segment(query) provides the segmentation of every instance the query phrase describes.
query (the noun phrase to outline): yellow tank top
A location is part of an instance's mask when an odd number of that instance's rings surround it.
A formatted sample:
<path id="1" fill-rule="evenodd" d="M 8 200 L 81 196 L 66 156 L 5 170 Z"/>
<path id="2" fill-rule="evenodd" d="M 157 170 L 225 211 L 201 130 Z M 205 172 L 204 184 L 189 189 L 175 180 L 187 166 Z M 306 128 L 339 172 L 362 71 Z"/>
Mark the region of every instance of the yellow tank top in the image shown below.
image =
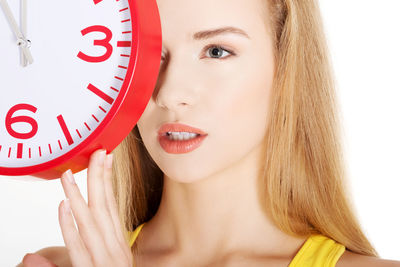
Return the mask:
<path id="1" fill-rule="evenodd" d="M 323 235 L 319 234 L 314 234 L 309 237 L 304 243 L 290 263 L 288 267 L 334 267 L 341 256 L 345 250 L 345 246 Z M 133 232 L 129 232 L 129 244 L 131 248 L 144 224 L 144 223 L 136 228 Z"/>

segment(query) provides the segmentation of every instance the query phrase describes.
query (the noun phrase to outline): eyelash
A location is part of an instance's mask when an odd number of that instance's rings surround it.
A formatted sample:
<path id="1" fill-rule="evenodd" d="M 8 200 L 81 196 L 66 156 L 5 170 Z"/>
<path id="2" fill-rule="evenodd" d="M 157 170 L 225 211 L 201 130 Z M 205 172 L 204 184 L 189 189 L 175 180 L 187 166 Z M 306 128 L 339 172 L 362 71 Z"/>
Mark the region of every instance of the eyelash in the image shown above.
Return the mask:
<path id="1" fill-rule="evenodd" d="M 218 58 L 209 57 L 209 58 L 214 59 L 218 59 L 223 60 L 235 55 L 237 55 L 234 52 L 220 45 L 215 44 L 211 44 L 207 46 L 204 49 L 205 52 L 207 52 L 211 49 L 209 48 L 219 48 L 229 53 L 230 55 L 224 57 Z"/>
<path id="2" fill-rule="evenodd" d="M 232 51 L 223 47 L 223 46 L 215 44 L 211 44 L 207 46 L 206 46 L 203 51 L 208 52 L 210 48 L 219 48 L 231 54 L 222 58 L 217 58 L 215 59 L 219 59 L 223 60 L 235 55 L 237 54 Z M 163 55 L 162 54 L 161 61 L 163 61 L 165 60 L 165 56 Z M 210 58 L 214 59 L 215 58 L 209 57 Z"/>

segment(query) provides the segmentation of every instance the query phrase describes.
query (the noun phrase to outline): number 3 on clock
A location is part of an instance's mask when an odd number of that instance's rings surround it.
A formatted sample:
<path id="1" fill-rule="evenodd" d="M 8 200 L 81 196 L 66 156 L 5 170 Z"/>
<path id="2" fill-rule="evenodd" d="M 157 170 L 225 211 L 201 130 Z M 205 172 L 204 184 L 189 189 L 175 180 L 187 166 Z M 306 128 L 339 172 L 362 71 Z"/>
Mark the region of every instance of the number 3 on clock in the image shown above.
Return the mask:
<path id="1" fill-rule="evenodd" d="M 105 61 L 110 58 L 111 54 L 112 56 L 113 49 L 112 45 L 108 42 L 110 42 L 112 38 L 112 32 L 107 27 L 99 25 L 94 25 L 96 26 L 91 26 L 82 30 L 81 32 L 83 36 L 84 36 L 89 33 L 94 32 L 101 32 L 105 34 L 106 36 L 104 39 L 100 40 L 94 40 L 94 45 L 97 46 L 102 46 L 106 48 L 106 52 L 104 55 L 96 57 L 90 56 L 87 55 L 82 52 L 79 52 L 77 56 L 81 59 L 85 61 L 93 63 L 97 63 Z"/>

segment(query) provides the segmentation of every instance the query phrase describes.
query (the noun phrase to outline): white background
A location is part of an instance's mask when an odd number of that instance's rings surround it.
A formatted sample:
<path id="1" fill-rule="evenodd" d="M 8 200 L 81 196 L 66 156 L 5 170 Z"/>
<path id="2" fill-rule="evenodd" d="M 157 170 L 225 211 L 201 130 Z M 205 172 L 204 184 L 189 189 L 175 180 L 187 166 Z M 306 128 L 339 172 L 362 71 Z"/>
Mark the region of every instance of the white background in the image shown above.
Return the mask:
<path id="1" fill-rule="evenodd" d="M 382 257 L 386 259 L 400 260 L 400 140 L 400 77 L 400 2 L 396 0 L 382 0 L 378 1 L 366 0 L 320 0 L 321 7 L 338 87 L 338 93 L 344 121 L 345 139 L 345 149 L 350 178 L 349 183 L 357 215 L 361 221 L 363 229 Z M 23 181 L 0 176 L 0 266 L 15 266 L 27 252 L 34 252 L 43 247 L 64 245 L 58 222 L 58 205 L 65 197 L 59 180 L 47 181 Z M 87 194 L 86 179 L 86 170 L 75 175 L 78 184 L 86 199 Z"/>

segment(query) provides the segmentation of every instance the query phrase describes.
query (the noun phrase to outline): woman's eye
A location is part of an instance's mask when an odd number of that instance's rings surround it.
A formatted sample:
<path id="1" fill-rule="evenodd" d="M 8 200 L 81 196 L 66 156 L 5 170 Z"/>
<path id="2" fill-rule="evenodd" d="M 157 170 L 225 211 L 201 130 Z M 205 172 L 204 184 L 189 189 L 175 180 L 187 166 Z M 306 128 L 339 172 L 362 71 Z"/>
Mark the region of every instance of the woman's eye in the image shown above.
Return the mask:
<path id="1" fill-rule="evenodd" d="M 233 54 L 233 53 L 228 50 L 227 50 L 220 46 L 213 45 L 209 47 L 207 47 L 207 51 L 208 55 L 212 58 L 225 58 Z M 227 56 L 222 56 L 225 55 L 226 55 L 227 53 Z"/>

